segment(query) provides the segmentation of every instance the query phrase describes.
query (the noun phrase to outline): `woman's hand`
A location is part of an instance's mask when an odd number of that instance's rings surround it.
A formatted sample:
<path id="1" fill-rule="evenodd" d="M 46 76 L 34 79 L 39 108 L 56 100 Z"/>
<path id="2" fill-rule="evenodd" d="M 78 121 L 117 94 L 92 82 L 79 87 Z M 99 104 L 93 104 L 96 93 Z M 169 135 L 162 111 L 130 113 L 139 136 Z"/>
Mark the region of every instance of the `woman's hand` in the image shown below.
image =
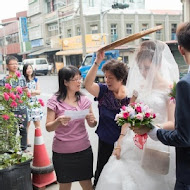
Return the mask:
<path id="1" fill-rule="evenodd" d="M 64 126 L 66 126 L 71 119 L 70 117 L 62 115 L 63 116 L 59 116 L 56 120 L 62 124 Z"/>
<path id="2" fill-rule="evenodd" d="M 32 90 L 30 92 L 31 96 L 35 96 L 36 94 L 36 92 Z"/>
<path id="3" fill-rule="evenodd" d="M 121 149 L 121 147 L 115 147 L 113 153 L 114 157 L 115 155 L 117 159 L 120 159 Z"/>
<path id="4" fill-rule="evenodd" d="M 95 62 L 99 64 L 102 62 L 105 56 L 105 55 L 104 51 L 98 51 L 96 54 L 96 58 Z"/>
<path id="5" fill-rule="evenodd" d="M 89 126 L 94 127 L 96 126 L 97 122 L 95 117 L 93 113 L 88 113 L 90 114 L 86 115 L 86 119 Z"/>

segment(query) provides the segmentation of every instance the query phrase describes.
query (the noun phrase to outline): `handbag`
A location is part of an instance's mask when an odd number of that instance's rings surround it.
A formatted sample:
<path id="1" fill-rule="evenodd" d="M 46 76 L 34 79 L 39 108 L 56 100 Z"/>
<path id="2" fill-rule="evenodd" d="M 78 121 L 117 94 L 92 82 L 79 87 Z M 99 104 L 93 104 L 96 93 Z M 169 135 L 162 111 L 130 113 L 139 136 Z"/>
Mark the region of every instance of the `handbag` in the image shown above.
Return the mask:
<path id="1" fill-rule="evenodd" d="M 143 169 L 151 171 L 155 173 L 163 175 L 167 175 L 169 171 L 170 157 L 170 150 L 169 146 L 166 146 L 166 151 L 162 150 L 155 149 L 152 147 L 148 147 L 146 142 L 146 144 L 143 151 L 143 155 L 141 161 L 141 166 Z M 164 144 L 163 146 L 165 146 Z"/>

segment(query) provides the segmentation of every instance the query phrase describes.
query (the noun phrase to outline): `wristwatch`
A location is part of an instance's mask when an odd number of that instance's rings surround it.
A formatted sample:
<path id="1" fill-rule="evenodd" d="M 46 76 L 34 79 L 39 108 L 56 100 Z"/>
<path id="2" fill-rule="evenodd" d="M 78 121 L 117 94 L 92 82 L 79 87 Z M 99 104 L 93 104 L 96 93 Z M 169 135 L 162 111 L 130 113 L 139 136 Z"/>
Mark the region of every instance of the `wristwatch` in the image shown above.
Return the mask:
<path id="1" fill-rule="evenodd" d="M 100 64 L 99 64 L 95 61 L 94 64 L 98 66 L 99 68 Z"/>

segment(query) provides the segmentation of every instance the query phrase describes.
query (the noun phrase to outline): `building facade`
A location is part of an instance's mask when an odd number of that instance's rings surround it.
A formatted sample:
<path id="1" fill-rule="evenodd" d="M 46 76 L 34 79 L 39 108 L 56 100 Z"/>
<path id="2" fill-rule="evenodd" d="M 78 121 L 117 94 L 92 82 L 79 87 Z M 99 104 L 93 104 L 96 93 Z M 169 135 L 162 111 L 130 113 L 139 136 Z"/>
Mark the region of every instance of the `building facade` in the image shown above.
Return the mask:
<path id="1" fill-rule="evenodd" d="M 29 25 L 29 38 L 31 42 L 32 48 L 35 52 L 28 54 L 29 56 L 42 57 L 46 57 L 54 62 L 55 60 L 70 64 L 78 62 L 77 66 L 81 64 L 82 58 L 82 53 L 72 46 L 69 48 L 64 49 L 64 43 L 70 41 L 76 40 L 75 36 L 81 36 L 83 31 L 84 31 L 83 35 L 92 35 L 92 38 L 97 38 L 98 34 L 100 34 L 100 41 L 96 40 L 96 44 L 104 45 L 125 37 L 131 34 L 159 25 L 163 25 L 164 29 L 155 33 L 145 37 L 141 40 L 150 39 L 156 39 L 164 41 L 176 40 L 175 30 L 176 31 L 177 24 L 181 22 L 182 18 L 180 11 L 151 11 L 145 10 L 145 0 L 119 0 L 116 2 L 129 4 L 128 9 L 112 9 L 112 5 L 117 1 L 87 0 L 80 1 L 78 0 L 28 0 L 29 6 L 28 14 Z M 128 54 L 132 54 L 132 49 L 135 49 L 135 46 L 139 44 L 140 40 L 133 41 L 120 49 L 124 61 L 129 62 L 129 58 Z M 83 21 L 80 16 L 80 2 L 82 2 L 83 12 Z M 82 21 L 84 22 L 84 28 L 82 28 Z M 103 36 L 107 36 L 105 40 L 103 40 Z M 87 47 L 87 53 L 89 53 L 89 47 Z M 93 50 L 98 47 L 94 46 Z M 62 50 L 62 52 L 58 52 L 56 51 Z M 55 56 L 56 52 L 58 57 Z"/>
<path id="2" fill-rule="evenodd" d="M 17 57 L 19 61 L 22 61 L 24 54 L 21 53 L 31 49 L 30 43 L 28 35 L 27 20 L 27 13 L 28 12 L 24 11 L 16 14 L 16 17 L 8 19 L 5 19 L 1 21 L 2 28 L 0 28 L 0 52 L 2 55 L 4 61 L 7 55 L 13 55 Z"/>
<path id="3" fill-rule="evenodd" d="M 186 22 L 190 22 L 190 0 L 181 0 L 181 1 L 183 4 L 183 21 Z"/>

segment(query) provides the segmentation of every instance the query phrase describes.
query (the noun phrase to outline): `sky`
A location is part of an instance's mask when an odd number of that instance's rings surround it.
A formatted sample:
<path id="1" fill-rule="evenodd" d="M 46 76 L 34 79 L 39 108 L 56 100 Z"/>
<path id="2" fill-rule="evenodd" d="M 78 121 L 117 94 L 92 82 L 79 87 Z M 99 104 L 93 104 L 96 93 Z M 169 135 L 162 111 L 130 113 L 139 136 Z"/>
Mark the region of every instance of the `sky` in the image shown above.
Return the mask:
<path id="1" fill-rule="evenodd" d="M 0 9 L 0 23 L 2 19 L 4 19 L 14 17 L 16 16 L 16 13 L 22 11 L 27 10 L 28 6 L 28 0 L 0 0 L 1 4 Z M 149 9 L 168 9 L 177 10 L 181 10 L 182 8 L 181 0 L 146 0 L 146 8 Z"/>

